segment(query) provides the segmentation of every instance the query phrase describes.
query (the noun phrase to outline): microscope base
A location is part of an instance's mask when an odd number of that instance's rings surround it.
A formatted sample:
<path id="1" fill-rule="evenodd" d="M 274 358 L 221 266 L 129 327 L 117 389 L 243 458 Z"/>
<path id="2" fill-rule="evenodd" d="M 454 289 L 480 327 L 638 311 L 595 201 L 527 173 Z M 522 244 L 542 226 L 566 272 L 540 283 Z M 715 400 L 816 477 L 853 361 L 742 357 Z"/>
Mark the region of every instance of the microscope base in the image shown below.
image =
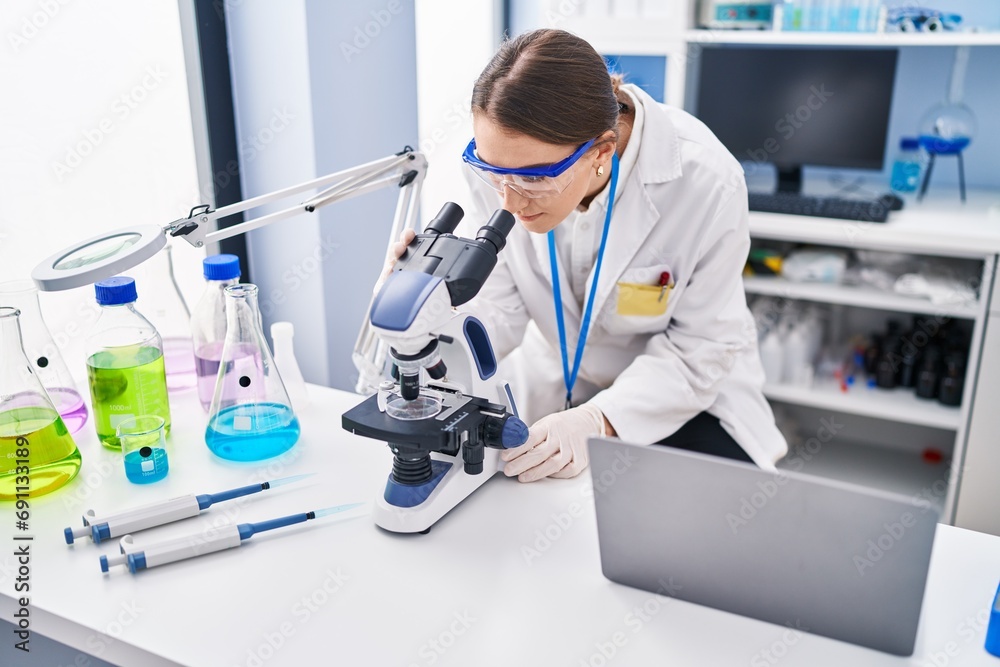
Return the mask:
<path id="1" fill-rule="evenodd" d="M 501 453 L 497 450 L 490 449 L 485 452 L 483 472 L 475 476 L 465 473 L 462 461 L 458 458 L 435 453 L 431 454 L 436 468 L 440 463 L 451 464 L 443 476 L 424 501 L 411 507 L 403 507 L 391 504 L 386 498 L 388 491 L 378 497 L 373 513 L 376 525 L 391 532 L 402 533 L 421 533 L 427 530 L 452 509 L 468 497 L 493 476 L 498 469 Z"/>

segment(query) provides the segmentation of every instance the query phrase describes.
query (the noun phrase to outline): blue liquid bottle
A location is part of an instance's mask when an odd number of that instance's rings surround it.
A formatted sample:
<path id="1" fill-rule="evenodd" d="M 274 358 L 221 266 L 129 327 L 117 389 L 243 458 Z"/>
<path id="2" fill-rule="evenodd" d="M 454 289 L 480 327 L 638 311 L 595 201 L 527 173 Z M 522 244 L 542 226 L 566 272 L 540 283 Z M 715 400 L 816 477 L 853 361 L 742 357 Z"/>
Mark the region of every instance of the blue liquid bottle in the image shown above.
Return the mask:
<path id="1" fill-rule="evenodd" d="M 297 442 L 300 434 L 299 424 L 262 332 L 257 301 L 257 287 L 251 284 L 236 284 L 225 288 L 227 328 L 206 431 L 206 443 L 210 450 L 221 458 L 239 461 L 256 461 L 276 456 L 288 450 Z"/>
<path id="2" fill-rule="evenodd" d="M 900 149 L 897 155 L 892 168 L 890 184 L 893 191 L 903 193 L 915 192 L 919 186 L 923 165 L 919 139 L 914 138 L 901 138 Z"/>

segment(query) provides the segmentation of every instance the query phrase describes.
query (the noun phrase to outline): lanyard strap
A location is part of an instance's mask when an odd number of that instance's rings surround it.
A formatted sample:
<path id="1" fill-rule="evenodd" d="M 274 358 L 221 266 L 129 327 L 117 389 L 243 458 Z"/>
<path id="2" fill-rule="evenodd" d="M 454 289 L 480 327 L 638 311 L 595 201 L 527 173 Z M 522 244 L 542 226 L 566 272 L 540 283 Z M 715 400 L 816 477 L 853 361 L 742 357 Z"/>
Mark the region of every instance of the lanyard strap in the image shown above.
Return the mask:
<path id="1" fill-rule="evenodd" d="M 611 219 L 617 182 L 619 161 L 617 154 L 613 152 L 609 194 L 605 221 L 591 285 L 584 310 L 572 371 L 569 367 L 566 334 L 558 269 L 558 262 L 554 230 L 548 231 L 548 242 L 555 308 L 559 333 L 566 397 L 565 409 L 572 407 L 572 391 L 577 378 L 589 330 L 590 321 Z"/>

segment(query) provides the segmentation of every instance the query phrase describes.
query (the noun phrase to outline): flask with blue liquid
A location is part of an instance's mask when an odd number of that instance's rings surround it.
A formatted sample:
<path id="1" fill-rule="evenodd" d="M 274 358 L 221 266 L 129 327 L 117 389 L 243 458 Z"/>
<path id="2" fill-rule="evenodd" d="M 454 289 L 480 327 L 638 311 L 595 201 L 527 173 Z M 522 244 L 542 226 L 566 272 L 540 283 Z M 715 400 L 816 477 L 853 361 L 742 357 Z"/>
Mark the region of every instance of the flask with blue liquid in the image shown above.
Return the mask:
<path id="1" fill-rule="evenodd" d="M 276 456 L 290 449 L 299 439 L 300 426 L 263 334 L 257 300 L 258 288 L 251 284 L 235 284 L 225 288 L 227 327 L 205 435 L 207 447 L 220 458 L 239 461 L 256 461 Z"/>

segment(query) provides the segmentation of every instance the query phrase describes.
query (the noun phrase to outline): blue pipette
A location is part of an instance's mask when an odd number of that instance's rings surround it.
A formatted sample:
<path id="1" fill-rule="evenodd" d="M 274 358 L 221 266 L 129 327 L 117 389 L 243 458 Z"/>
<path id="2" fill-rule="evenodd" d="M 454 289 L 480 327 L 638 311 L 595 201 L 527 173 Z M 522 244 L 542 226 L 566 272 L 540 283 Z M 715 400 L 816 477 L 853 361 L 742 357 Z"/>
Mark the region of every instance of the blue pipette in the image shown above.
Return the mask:
<path id="1" fill-rule="evenodd" d="M 250 485 L 212 494 L 190 494 L 107 515 L 98 516 L 94 510 L 89 510 L 83 514 L 83 528 L 68 528 L 64 529 L 64 536 L 67 544 L 72 544 L 76 538 L 89 535 L 96 544 L 104 540 L 162 525 L 197 515 L 214 504 L 253 494 L 299 481 L 315 473 L 307 473 Z"/>
<path id="2" fill-rule="evenodd" d="M 109 557 L 105 556 L 100 557 L 101 572 L 108 572 L 111 565 L 126 564 L 132 573 L 148 568 L 240 546 L 255 534 L 350 510 L 363 505 L 365 503 L 352 503 L 258 522 L 224 526 L 209 533 L 201 532 L 157 543 L 145 545 L 135 545 L 127 534 L 121 541 L 122 555 Z"/>

